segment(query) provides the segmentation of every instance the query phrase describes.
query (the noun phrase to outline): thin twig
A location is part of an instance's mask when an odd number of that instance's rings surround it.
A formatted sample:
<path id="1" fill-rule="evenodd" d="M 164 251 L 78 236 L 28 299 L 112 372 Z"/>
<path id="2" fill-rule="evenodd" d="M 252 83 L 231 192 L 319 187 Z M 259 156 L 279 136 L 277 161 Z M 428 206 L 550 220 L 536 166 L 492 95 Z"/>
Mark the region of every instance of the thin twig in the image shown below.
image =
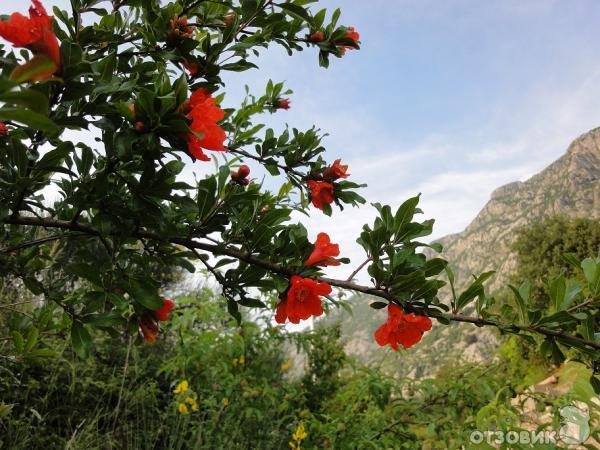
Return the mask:
<path id="1" fill-rule="evenodd" d="M 349 276 L 346 281 L 352 281 L 352 280 L 357 274 L 363 268 L 371 261 L 371 258 L 367 258 L 364 262 L 359 265 Z"/>

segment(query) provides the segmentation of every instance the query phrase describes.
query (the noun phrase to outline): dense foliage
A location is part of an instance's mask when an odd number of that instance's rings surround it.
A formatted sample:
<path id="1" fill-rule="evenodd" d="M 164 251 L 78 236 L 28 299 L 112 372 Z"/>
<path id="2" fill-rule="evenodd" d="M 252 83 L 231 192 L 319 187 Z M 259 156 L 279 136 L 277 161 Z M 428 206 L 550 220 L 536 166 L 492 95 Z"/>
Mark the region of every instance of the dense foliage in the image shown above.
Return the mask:
<path id="1" fill-rule="evenodd" d="M 549 305 L 542 294 L 544 279 L 551 279 L 563 272 L 568 276 L 577 275 L 577 269 L 569 264 L 565 264 L 565 255 L 573 255 L 580 259 L 600 253 L 600 221 L 586 218 L 569 219 L 561 216 L 548 216 L 542 221 L 524 228 L 518 233 L 513 249 L 517 255 L 517 269 L 511 278 L 516 282 L 526 279 L 532 280 L 533 295 L 536 299 L 536 304 L 546 309 Z"/>

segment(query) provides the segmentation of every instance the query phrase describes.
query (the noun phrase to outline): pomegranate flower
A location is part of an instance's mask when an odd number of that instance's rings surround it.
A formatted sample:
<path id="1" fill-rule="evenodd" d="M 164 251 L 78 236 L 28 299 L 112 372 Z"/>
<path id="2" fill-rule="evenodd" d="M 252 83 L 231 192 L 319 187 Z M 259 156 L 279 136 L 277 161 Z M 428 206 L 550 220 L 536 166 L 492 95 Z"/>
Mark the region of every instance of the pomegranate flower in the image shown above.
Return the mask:
<path id="1" fill-rule="evenodd" d="M 172 310 L 173 309 L 175 304 L 172 300 L 168 299 L 164 299 L 163 302 L 163 306 L 154 311 L 154 314 L 156 318 L 160 321 L 165 321 L 169 320 L 169 315 Z"/>
<path id="2" fill-rule="evenodd" d="M 139 319 L 139 325 L 141 330 L 144 337 L 144 342 L 149 343 L 153 343 L 156 341 L 156 337 L 159 331 L 159 326 L 155 318 L 148 313 L 144 313 Z"/>
<path id="3" fill-rule="evenodd" d="M 194 77 L 200 74 L 201 69 L 201 65 L 200 64 L 195 62 L 191 62 L 191 63 L 186 60 L 182 60 L 182 64 L 188 71 L 192 77 Z"/>
<path id="4" fill-rule="evenodd" d="M 250 173 L 250 167 L 244 164 L 238 168 L 237 172 L 231 172 L 231 177 L 234 182 L 244 185 L 248 185 L 249 183 L 248 177 Z"/>
<path id="5" fill-rule="evenodd" d="M 199 137 L 190 132 L 186 137 L 189 152 L 196 158 L 203 161 L 211 160 L 202 150 L 226 151 L 223 143 L 226 137 L 225 131 L 217 123 L 224 118 L 224 111 L 216 104 L 216 100 L 204 88 L 200 88 L 194 92 L 186 103 L 189 110 L 186 116 L 191 121 L 190 128 L 194 132 L 203 135 Z"/>
<path id="6" fill-rule="evenodd" d="M 7 125 L 3 122 L 0 122 L 0 137 L 4 137 L 8 136 L 8 132 L 9 132 Z"/>
<path id="7" fill-rule="evenodd" d="M 53 16 L 49 16 L 39 0 L 32 0 L 33 5 L 29 9 L 29 18 L 17 12 L 13 13 L 7 21 L 0 21 L 0 36 L 10 42 L 16 47 L 21 47 L 26 48 L 33 52 L 35 55 L 42 54 L 47 56 L 51 59 L 55 66 L 51 73 L 45 74 L 45 77 L 49 77 L 60 68 L 61 61 L 59 44 L 56 36 L 52 28 Z M 38 78 L 42 76 L 42 74 L 38 74 Z"/>
<path id="8" fill-rule="evenodd" d="M 289 99 L 285 98 L 280 98 L 278 99 L 277 100 L 275 106 L 278 109 L 282 109 L 286 110 L 290 109 L 290 105 L 291 103 Z"/>
<path id="9" fill-rule="evenodd" d="M 428 317 L 424 316 L 417 316 L 412 313 L 406 314 L 395 304 L 388 305 L 388 320 L 378 328 L 374 334 L 376 342 L 381 346 L 389 345 L 397 351 L 400 343 L 406 350 L 420 341 L 424 332 L 431 329 L 432 323 Z"/>
<path id="10" fill-rule="evenodd" d="M 325 181 L 319 181 L 309 180 L 307 184 L 310 190 L 312 204 L 317 208 L 322 210 L 325 204 L 329 204 L 333 203 L 334 199 L 334 193 L 333 184 L 329 182 Z"/>
<path id="11" fill-rule="evenodd" d="M 358 46 L 358 44 L 360 37 L 359 33 L 355 31 L 354 27 L 349 27 L 347 32 L 344 34 L 344 38 L 351 39 L 354 43 L 355 46 Z M 356 47 L 350 46 L 341 46 L 342 48 L 351 50 L 355 48 Z"/>
<path id="12" fill-rule="evenodd" d="M 316 43 L 324 41 L 325 37 L 323 32 L 319 31 L 316 31 L 309 36 L 308 39 L 309 42 Z"/>
<path id="13" fill-rule="evenodd" d="M 171 29 L 167 36 L 166 41 L 167 45 L 171 47 L 175 47 L 179 45 L 184 39 L 190 39 L 193 37 L 193 33 L 194 29 L 193 26 L 188 25 L 188 21 L 187 16 L 175 16 L 170 20 L 171 25 Z"/>
<path id="14" fill-rule="evenodd" d="M 341 263 L 332 258 L 340 255 L 339 244 L 333 244 L 330 242 L 330 238 L 328 234 L 323 232 L 318 234 L 317 239 L 315 242 L 313 251 L 304 263 L 305 266 L 317 265 L 318 266 L 339 266 Z"/>
<path id="15" fill-rule="evenodd" d="M 285 299 L 280 302 L 277 308 L 275 319 L 278 323 L 285 323 L 288 318 L 291 323 L 297 324 L 301 320 L 305 320 L 312 316 L 316 317 L 322 315 L 323 309 L 320 296 L 327 295 L 333 291 L 330 285 L 324 282 L 318 282 L 308 278 L 303 278 L 297 275 L 291 277 L 289 290 Z"/>
<path id="16" fill-rule="evenodd" d="M 334 161 L 331 167 L 330 167 L 323 172 L 323 177 L 328 178 L 334 180 L 341 178 L 347 178 L 350 174 L 347 173 L 348 165 L 341 165 L 341 158 Z"/>

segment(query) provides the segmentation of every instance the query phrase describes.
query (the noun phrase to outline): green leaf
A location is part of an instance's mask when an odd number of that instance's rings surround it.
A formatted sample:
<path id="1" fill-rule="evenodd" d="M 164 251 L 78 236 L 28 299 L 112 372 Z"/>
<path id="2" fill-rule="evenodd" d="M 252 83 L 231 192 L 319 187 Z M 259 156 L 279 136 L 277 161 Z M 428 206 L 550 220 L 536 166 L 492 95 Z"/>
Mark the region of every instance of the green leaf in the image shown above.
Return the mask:
<path id="1" fill-rule="evenodd" d="M 234 302 L 236 301 L 228 297 L 227 302 L 227 309 L 229 313 L 236 321 L 238 325 L 240 325 L 242 319 L 237 302 Z"/>
<path id="2" fill-rule="evenodd" d="M 79 277 L 87 280 L 99 287 L 103 285 L 101 277 L 96 266 L 83 263 L 72 263 L 66 266 L 66 271 Z"/>
<path id="3" fill-rule="evenodd" d="M 553 279 L 549 291 L 550 298 L 551 298 L 554 311 L 558 311 L 563 302 L 565 298 L 566 290 L 566 281 L 563 275 L 561 275 Z"/>
<path id="4" fill-rule="evenodd" d="M 13 338 L 13 343 L 18 354 L 19 353 L 23 353 L 24 348 L 25 346 L 23 336 L 17 331 L 12 331 L 11 334 L 12 340 Z"/>
<path id="5" fill-rule="evenodd" d="M 407 225 L 411 222 L 413 217 L 415 213 L 416 207 L 419 203 L 420 195 L 410 198 L 403 203 L 398 209 L 394 217 L 394 221 L 395 235 L 400 236 Z"/>
<path id="6" fill-rule="evenodd" d="M 312 24 L 313 20 L 306 9 L 300 6 L 293 3 L 279 3 L 278 6 L 283 9 L 289 14 L 294 17 L 305 20 L 307 23 Z"/>
<path id="7" fill-rule="evenodd" d="M 600 293 L 600 263 L 597 263 L 593 258 L 587 258 L 582 261 L 581 265 L 590 290 L 594 294 Z"/>
<path id="8" fill-rule="evenodd" d="M 26 63 L 15 68 L 10 75 L 10 80 L 20 83 L 31 81 L 37 81 L 48 78 L 55 72 L 58 68 L 52 59 L 42 54 L 38 54 L 33 57 Z"/>
<path id="9" fill-rule="evenodd" d="M 426 277 L 428 277 L 440 274 L 445 269 L 448 264 L 448 262 L 443 259 L 439 258 L 434 258 L 429 260 L 428 260 L 423 268 Z"/>
<path id="10" fill-rule="evenodd" d="M 32 326 L 29 331 L 27 338 L 27 342 L 25 344 L 24 348 L 24 352 L 29 352 L 33 349 L 37 342 L 39 335 L 39 329 L 36 327 Z"/>
<path id="11" fill-rule="evenodd" d="M 592 375 L 590 378 L 590 383 L 596 395 L 600 395 L 600 378 L 599 380 L 596 376 Z"/>
<path id="12" fill-rule="evenodd" d="M 252 298 L 244 297 L 237 303 L 243 306 L 250 307 L 267 308 L 267 305 L 263 302 L 257 299 Z"/>
<path id="13" fill-rule="evenodd" d="M 0 94 L 0 102 L 3 102 L 7 104 L 17 105 L 25 107 L 33 111 L 44 115 L 48 115 L 48 99 L 40 92 L 30 89 L 25 89 L 18 91 L 10 91 Z"/>
<path id="14" fill-rule="evenodd" d="M 71 327 L 71 337 L 73 348 L 76 354 L 81 358 L 85 358 L 88 356 L 90 347 L 92 343 L 92 339 L 89 333 L 85 327 L 80 321 L 74 320 Z"/>
<path id="15" fill-rule="evenodd" d="M 530 282 L 526 281 L 521 285 L 521 289 L 518 289 L 512 285 L 507 285 L 512 291 L 514 295 L 515 302 L 518 308 L 520 318 L 522 323 L 526 323 L 527 313 L 526 301 L 523 296 L 523 292 L 521 290 L 525 284 Z M 530 286 L 528 283 L 527 293 Z M 528 293 L 526 297 L 528 299 Z"/>
<path id="16" fill-rule="evenodd" d="M 40 295 L 44 293 L 44 287 L 41 282 L 40 282 L 36 279 L 33 277 L 24 277 L 23 281 L 26 287 L 35 295 Z"/>
<path id="17" fill-rule="evenodd" d="M 374 309 L 382 309 L 388 306 L 388 303 L 384 302 L 373 302 L 369 304 L 370 307 Z"/>
<path id="18" fill-rule="evenodd" d="M 159 308 L 163 305 L 163 301 L 158 294 L 158 290 L 156 286 L 148 280 L 140 280 L 133 278 L 129 278 L 129 284 L 127 287 L 127 291 L 135 300 L 146 308 L 153 311 Z"/>
<path id="19" fill-rule="evenodd" d="M 465 306 L 472 301 L 483 292 L 483 283 L 495 273 L 494 271 L 490 271 L 482 274 L 478 277 L 475 280 L 458 298 L 456 302 L 456 309 L 461 310 Z"/>
<path id="20" fill-rule="evenodd" d="M 0 120 L 8 121 L 14 121 L 35 129 L 51 133 L 55 132 L 58 128 L 54 122 L 45 116 L 33 111 L 20 109 L 2 107 L 4 108 L 0 108 Z"/>
<path id="21" fill-rule="evenodd" d="M 110 327 L 126 323 L 126 321 L 118 312 L 114 311 L 109 312 L 105 313 L 92 314 L 82 317 L 82 319 L 84 322 L 94 326 L 101 327 Z"/>

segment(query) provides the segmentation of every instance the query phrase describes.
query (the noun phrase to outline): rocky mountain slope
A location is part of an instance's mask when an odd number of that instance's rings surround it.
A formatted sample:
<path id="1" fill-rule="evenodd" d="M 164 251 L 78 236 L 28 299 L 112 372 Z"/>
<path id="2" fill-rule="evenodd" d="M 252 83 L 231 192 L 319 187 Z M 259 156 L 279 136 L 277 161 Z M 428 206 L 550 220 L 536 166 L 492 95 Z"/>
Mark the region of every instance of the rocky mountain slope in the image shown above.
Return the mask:
<path id="1" fill-rule="evenodd" d="M 558 214 L 571 217 L 600 217 L 600 127 L 578 137 L 569 147 L 565 154 L 542 171 L 524 182 L 513 182 L 495 190 L 487 204 L 464 231 L 447 236 L 439 240 L 444 246 L 443 257 L 452 263 L 459 287 L 463 287 L 473 273 L 496 270 L 496 274 L 488 286 L 493 291 L 504 285 L 515 266 L 516 258 L 511 252 L 517 229 L 540 220 L 546 215 Z M 426 335 L 422 342 L 408 351 L 389 353 L 373 343 L 373 333 L 379 323 L 386 319 L 383 311 L 372 312 L 368 306 L 369 298 L 354 298 L 354 310 L 352 318 L 347 317 L 347 313 L 341 313 L 334 320 L 341 319 L 348 352 L 365 362 L 381 364 L 395 373 L 415 377 L 430 375 L 439 366 L 459 358 L 470 360 L 481 360 L 492 357 L 497 339 L 492 331 L 477 328 L 467 324 L 456 324 L 436 327 Z"/>

